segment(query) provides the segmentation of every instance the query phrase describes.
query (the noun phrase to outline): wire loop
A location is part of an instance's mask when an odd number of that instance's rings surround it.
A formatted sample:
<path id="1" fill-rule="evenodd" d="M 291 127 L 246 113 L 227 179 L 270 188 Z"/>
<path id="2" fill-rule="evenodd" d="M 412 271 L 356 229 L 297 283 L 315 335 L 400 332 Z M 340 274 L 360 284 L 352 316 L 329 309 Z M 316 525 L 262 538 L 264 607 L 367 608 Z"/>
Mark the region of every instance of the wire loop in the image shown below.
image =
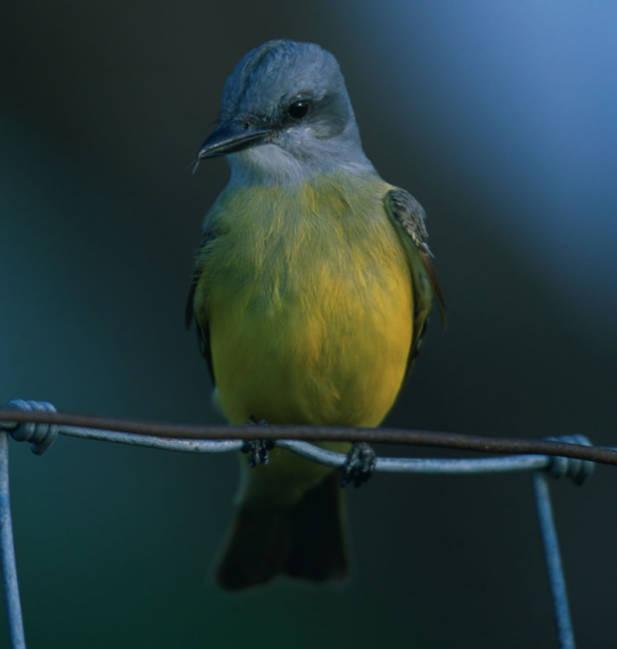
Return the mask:
<path id="1" fill-rule="evenodd" d="M 39 455 L 43 454 L 51 445 L 56 439 L 58 435 L 58 424 L 27 422 L 16 423 L 16 426 L 8 431 L 11 436 L 18 441 L 25 441 L 31 443 L 31 447 L 34 454 Z M 8 407 L 28 412 L 36 411 L 53 413 L 57 412 L 56 408 L 50 402 L 15 399 L 9 402 Z"/>
<path id="2" fill-rule="evenodd" d="M 571 457 L 555 456 L 548 456 L 548 463 L 545 470 L 555 478 L 567 477 L 571 479 L 575 484 L 580 485 L 593 473 L 595 466 L 594 462 Z M 565 435 L 567 436 L 550 437 L 546 438 L 547 440 L 584 446 L 592 446 L 591 442 L 585 435 Z"/>

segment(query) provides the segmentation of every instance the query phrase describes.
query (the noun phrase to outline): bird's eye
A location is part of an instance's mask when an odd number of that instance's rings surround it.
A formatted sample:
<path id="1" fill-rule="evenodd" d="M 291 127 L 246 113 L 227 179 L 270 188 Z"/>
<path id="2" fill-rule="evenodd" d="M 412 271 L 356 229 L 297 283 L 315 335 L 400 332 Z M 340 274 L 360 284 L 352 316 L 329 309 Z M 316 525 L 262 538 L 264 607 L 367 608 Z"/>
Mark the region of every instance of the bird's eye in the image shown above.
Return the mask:
<path id="1" fill-rule="evenodd" d="M 308 114 L 310 107 L 310 102 L 307 100 L 297 100 L 292 103 L 288 107 L 287 111 L 290 117 L 296 120 L 299 120 L 303 118 Z"/>

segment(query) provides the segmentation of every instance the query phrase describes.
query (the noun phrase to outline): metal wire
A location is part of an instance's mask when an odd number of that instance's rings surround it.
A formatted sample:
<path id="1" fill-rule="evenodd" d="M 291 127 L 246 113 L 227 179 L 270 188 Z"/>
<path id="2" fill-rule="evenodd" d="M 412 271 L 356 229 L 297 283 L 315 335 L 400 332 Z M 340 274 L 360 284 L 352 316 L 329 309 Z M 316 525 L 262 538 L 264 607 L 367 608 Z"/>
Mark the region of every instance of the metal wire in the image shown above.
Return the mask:
<path id="1" fill-rule="evenodd" d="M 565 579 L 550 497 L 549 488 L 544 474 L 536 472 L 533 477 L 533 481 L 538 518 L 543 542 L 543 547 L 553 601 L 554 621 L 560 649 L 575 649 L 575 641 L 568 601 Z"/>
<path id="2" fill-rule="evenodd" d="M 505 457 L 487 458 L 451 459 L 377 457 L 374 471 L 388 473 L 446 474 L 455 475 L 513 472 L 522 472 L 538 469 L 548 468 L 552 463 L 551 456 L 531 455 L 518 455 Z M 201 440 L 169 439 L 100 429 L 96 430 L 83 427 L 57 425 L 57 433 L 64 436 L 174 451 L 204 453 L 221 453 L 241 450 L 244 443 L 240 440 Z M 275 445 L 301 456 L 331 467 L 342 467 L 347 459 L 347 455 L 324 449 L 311 443 L 295 440 L 277 440 Z M 565 460 L 567 466 L 568 458 L 560 458 Z M 586 461 L 584 464 L 594 464 Z"/>
<path id="3" fill-rule="evenodd" d="M 17 410 L 13 408 L 0 409 L 0 425 L 15 427 L 22 423 L 41 423 L 122 432 L 151 437 L 190 440 L 225 440 L 234 439 L 253 440 L 260 439 L 267 440 L 290 439 L 305 441 L 361 441 L 373 444 L 386 443 L 404 444 L 425 447 L 480 451 L 484 453 L 505 454 L 555 455 L 593 461 L 599 463 L 617 465 L 617 449 L 542 439 L 526 439 L 469 435 L 453 433 L 385 428 L 361 428 L 290 425 L 200 426 L 133 421 L 61 413 Z"/>
<path id="4" fill-rule="evenodd" d="M 529 454 L 519 454 L 500 457 L 457 459 L 377 457 L 375 471 L 389 473 L 393 472 L 460 475 L 533 471 L 535 496 L 553 600 L 554 614 L 560 649 L 574 649 L 574 639 L 556 531 L 553 518 L 548 487 L 544 476 L 547 472 L 557 477 L 567 476 L 579 484 L 591 474 L 595 461 L 613 464 L 617 455 L 614 449 L 595 447 L 583 436 L 562 437 L 551 440 L 507 440 L 420 431 L 373 430 L 312 428 L 308 427 L 206 427 L 174 426 L 59 414 L 50 403 L 17 400 L 10 403 L 8 409 L 0 410 L 0 552 L 2 556 L 4 587 L 12 649 L 26 649 L 16 571 L 9 496 L 8 451 L 8 436 L 31 443 L 35 453 L 42 454 L 59 435 L 71 437 L 183 452 L 216 453 L 242 450 L 245 440 L 274 439 L 277 446 L 327 466 L 342 467 L 347 460 L 347 455 L 327 450 L 306 441 L 327 439 L 385 441 L 503 453 L 512 448 L 527 450 Z M 291 432 L 305 439 L 286 439 L 284 433 Z M 119 429 L 126 423 L 126 430 Z"/>
<path id="5" fill-rule="evenodd" d="M 493 458 L 447 459 L 377 457 L 375 469 L 378 472 L 398 472 L 428 474 L 464 474 L 518 472 L 546 468 L 550 465 L 550 458 L 546 456 L 530 456 L 523 455 Z M 168 439 L 104 430 L 96 430 L 72 426 L 58 426 L 58 433 L 64 436 L 175 451 L 205 453 L 220 453 L 242 450 L 243 442 L 239 440 L 196 440 Z M 308 442 L 293 440 L 277 440 L 275 445 L 301 456 L 331 467 L 341 467 L 346 463 L 347 455 L 327 450 Z"/>
<path id="6" fill-rule="evenodd" d="M 26 649 L 25 638 L 18 581 L 14 545 L 10 502 L 9 475 L 8 434 L 0 430 L 0 548 L 4 589 L 4 596 L 8 622 L 11 649 Z"/>

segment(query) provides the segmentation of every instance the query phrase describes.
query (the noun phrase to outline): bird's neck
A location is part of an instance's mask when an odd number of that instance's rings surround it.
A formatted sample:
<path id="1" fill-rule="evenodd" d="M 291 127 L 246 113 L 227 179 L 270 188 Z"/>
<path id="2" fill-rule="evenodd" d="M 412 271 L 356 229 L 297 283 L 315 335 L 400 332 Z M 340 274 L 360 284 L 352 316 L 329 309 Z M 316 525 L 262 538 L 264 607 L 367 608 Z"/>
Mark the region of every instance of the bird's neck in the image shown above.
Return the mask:
<path id="1" fill-rule="evenodd" d="M 332 155 L 314 156 L 303 158 L 296 157 L 274 144 L 266 144 L 228 156 L 230 171 L 230 185 L 239 186 L 265 185 L 287 187 L 297 186 L 312 182 L 316 178 L 340 173 L 352 176 L 364 176 L 376 173 L 373 166 L 360 149 L 352 155 L 341 157 Z"/>

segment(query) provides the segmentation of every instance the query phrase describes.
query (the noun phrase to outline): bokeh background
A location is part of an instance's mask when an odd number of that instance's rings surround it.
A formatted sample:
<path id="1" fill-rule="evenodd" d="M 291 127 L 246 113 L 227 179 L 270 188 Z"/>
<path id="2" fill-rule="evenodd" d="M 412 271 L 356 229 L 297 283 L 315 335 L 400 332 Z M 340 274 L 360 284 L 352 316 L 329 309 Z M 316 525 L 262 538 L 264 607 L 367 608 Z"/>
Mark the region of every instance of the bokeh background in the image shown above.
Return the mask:
<path id="1" fill-rule="evenodd" d="M 22 0 L 3 5 L 0 123 L 0 306 L 0 398 L 44 398 L 69 411 L 171 421 L 214 422 L 207 373 L 193 336 L 183 328 L 183 307 L 202 216 L 226 179 L 225 163 L 215 160 L 191 177 L 190 162 L 216 114 L 223 80 L 245 50 L 275 36 L 317 41 L 335 53 L 344 70 L 368 154 L 385 178 L 413 192 L 429 212 L 432 245 L 449 305 L 449 328 L 442 332 L 436 318 L 419 363 L 388 423 L 395 425 L 472 433 L 529 436 L 586 433 L 597 443 L 617 444 L 616 123 L 617 5 L 569 0 L 391 2 L 202 2 Z M 30 649 L 241 646 L 288 647 L 372 647 L 375 643 L 423 648 L 554 647 L 550 602 L 528 476 L 455 478 L 380 476 L 349 496 L 355 575 L 344 588 L 314 588 L 286 581 L 238 597 L 217 591 L 208 572 L 229 518 L 238 469 L 235 457 L 181 455 L 64 439 L 40 459 L 23 446 L 11 445 L 13 509 L 24 608 Z M 581 648 L 617 645 L 616 470 L 601 466 L 584 488 L 556 482 L 553 489 L 576 630 Z M 0 646 L 5 646 L 4 618 L 0 618 Z"/>

